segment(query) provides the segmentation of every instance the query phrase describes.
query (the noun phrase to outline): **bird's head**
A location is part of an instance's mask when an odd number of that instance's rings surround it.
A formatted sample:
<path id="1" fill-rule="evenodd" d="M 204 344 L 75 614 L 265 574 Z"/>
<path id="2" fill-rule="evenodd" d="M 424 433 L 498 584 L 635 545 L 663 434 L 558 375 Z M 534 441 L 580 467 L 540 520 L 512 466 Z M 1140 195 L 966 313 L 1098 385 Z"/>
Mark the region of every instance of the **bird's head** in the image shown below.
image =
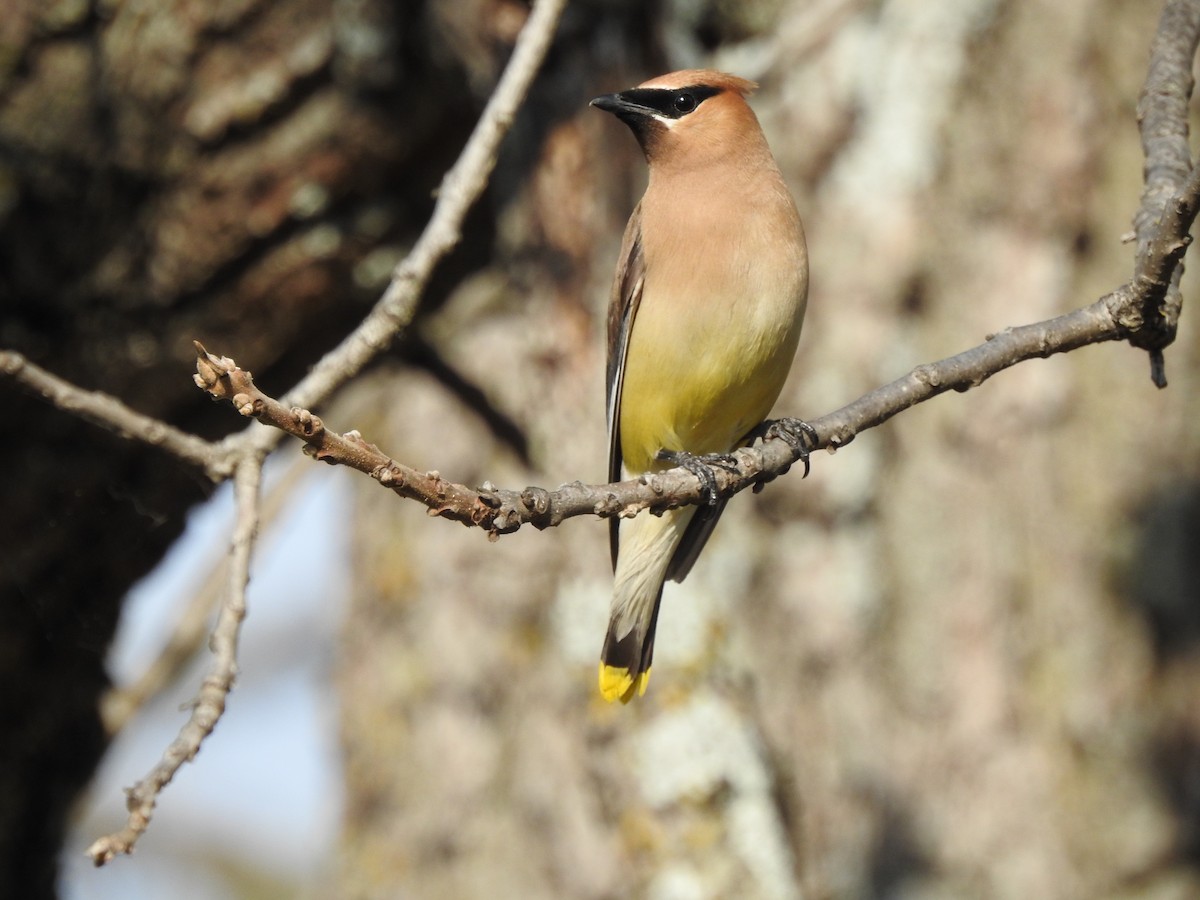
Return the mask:
<path id="1" fill-rule="evenodd" d="M 638 140 L 651 166 L 675 163 L 699 163 L 743 150 L 748 144 L 759 145 L 763 140 L 758 121 L 744 99 L 757 87 L 753 82 L 729 74 L 708 70 L 682 70 L 657 77 L 628 90 L 595 98 L 591 105 L 613 114 L 627 124 Z"/>

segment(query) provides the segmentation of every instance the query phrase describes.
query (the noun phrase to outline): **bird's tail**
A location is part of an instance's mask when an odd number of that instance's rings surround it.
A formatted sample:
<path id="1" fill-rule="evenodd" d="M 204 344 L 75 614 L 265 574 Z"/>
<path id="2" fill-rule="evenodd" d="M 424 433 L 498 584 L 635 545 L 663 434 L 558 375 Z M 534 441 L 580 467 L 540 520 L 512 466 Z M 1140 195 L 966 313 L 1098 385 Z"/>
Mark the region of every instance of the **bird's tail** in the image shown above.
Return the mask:
<path id="1" fill-rule="evenodd" d="M 650 674 L 656 626 L 663 585 L 669 564 L 696 510 L 694 506 L 665 511 L 661 516 L 643 513 L 622 525 L 610 620 L 601 655 L 599 670 L 599 688 L 606 700 L 627 703 L 634 697 L 644 694 Z"/>

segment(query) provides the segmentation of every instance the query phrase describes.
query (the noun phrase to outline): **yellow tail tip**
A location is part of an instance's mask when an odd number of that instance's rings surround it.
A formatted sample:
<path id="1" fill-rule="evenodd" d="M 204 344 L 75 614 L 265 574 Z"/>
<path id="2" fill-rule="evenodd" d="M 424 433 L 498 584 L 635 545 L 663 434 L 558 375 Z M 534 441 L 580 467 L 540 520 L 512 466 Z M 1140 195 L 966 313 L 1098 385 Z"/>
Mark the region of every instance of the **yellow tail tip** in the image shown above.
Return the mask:
<path id="1" fill-rule="evenodd" d="M 599 690 L 604 699 L 610 703 L 619 700 L 625 705 L 635 697 L 644 695 L 647 688 L 650 673 L 649 669 L 632 676 L 629 669 L 609 666 L 602 662 L 599 666 Z"/>

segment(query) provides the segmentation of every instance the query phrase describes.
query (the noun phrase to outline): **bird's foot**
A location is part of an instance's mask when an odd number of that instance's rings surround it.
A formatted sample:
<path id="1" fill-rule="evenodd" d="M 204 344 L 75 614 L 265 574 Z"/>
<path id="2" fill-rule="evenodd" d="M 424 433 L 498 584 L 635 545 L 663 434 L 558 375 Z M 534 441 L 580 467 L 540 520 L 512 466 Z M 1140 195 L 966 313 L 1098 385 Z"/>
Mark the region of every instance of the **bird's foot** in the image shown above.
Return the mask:
<path id="1" fill-rule="evenodd" d="M 717 483 L 713 468 L 718 467 L 734 473 L 739 471 L 737 458 L 731 454 L 714 453 L 700 456 L 686 451 L 674 451 L 662 449 L 657 452 L 657 459 L 685 469 L 697 478 L 701 485 L 701 492 L 705 505 L 715 506 L 719 498 Z"/>
<path id="2" fill-rule="evenodd" d="M 804 465 L 803 477 L 807 477 L 810 471 L 810 455 L 819 443 L 819 437 L 815 429 L 808 423 L 796 418 L 782 418 L 771 422 L 764 432 L 764 439 L 779 438 L 785 441 Z"/>

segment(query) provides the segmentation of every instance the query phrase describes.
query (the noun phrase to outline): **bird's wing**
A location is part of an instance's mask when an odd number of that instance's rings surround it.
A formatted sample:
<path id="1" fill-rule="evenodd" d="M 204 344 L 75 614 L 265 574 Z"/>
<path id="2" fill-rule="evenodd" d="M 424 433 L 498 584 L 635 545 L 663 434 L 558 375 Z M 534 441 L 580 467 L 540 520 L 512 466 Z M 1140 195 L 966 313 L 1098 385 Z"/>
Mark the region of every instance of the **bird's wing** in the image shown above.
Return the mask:
<path id="1" fill-rule="evenodd" d="M 619 481 L 622 473 L 622 457 L 619 424 L 623 378 L 629 339 L 643 290 L 645 271 L 645 262 L 641 237 L 641 213 L 640 202 L 633 212 L 626 227 L 608 311 L 607 401 L 607 420 L 609 439 L 609 482 Z M 614 569 L 616 564 L 619 544 L 617 517 L 610 520 L 610 548 Z"/>

